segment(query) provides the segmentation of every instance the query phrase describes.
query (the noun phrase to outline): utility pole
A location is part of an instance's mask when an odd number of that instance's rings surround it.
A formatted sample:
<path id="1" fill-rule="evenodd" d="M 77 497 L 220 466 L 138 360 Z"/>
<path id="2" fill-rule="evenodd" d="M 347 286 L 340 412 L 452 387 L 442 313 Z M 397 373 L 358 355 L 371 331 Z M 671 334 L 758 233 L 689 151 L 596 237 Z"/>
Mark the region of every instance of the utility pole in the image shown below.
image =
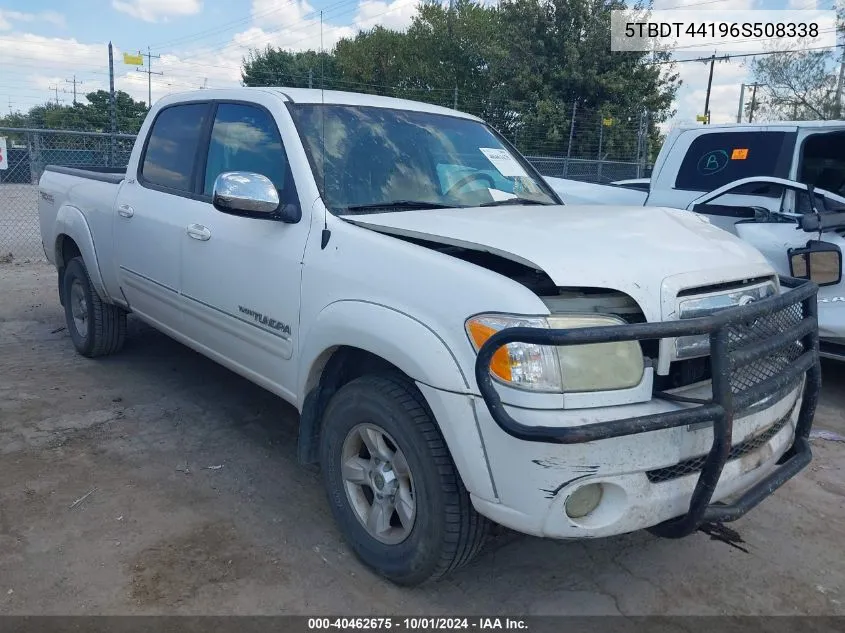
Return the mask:
<path id="1" fill-rule="evenodd" d="M 143 70 L 136 67 L 136 71 L 148 74 L 148 110 L 150 109 L 152 104 L 151 93 L 151 76 L 154 74 L 159 75 L 163 75 L 163 72 L 154 72 L 151 68 L 151 59 L 160 59 L 160 55 L 151 55 L 149 45 L 148 47 L 148 52 L 145 54 L 139 51 L 139 55 L 147 58 L 147 69 Z"/>
<path id="2" fill-rule="evenodd" d="M 48 86 L 48 89 L 51 90 L 55 91 L 55 103 L 57 107 L 59 106 L 60 102 L 59 103 L 58 89 L 58 85 L 51 85 L 53 86 Z"/>
<path id="3" fill-rule="evenodd" d="M 736 122 L 741 124 L 742 120 L 742 116 L 744 103 L 744 92 L 746 84 L 742 83 L 740 92 L 739 103 Z"/>
<path id="4" fill-rule="evenodd" d="M 759 83 L 755 82 L 752 86 L 752 95 L 749 114 L 749 123 L 753 122 L 753 117 L 756 104 L 756 94 Z"/>
<path id="5" fill-rule="evenodd" d="M 704 124 L 709 124 L 710 120 L 709 111 L 709 106 L 711 91 L 714 68 L 716 58 L 715 51 L 710 60 L 710 65 L 708 82 L 707 87 L 705 103 L 704 112 L 705 119 Z"/>
<path id="6" fill-rule="evenodd" d="M 77 84 L 82 84 L 82 81 L 76 79 L 75 74 L 72 79 L 65 79 L 66 83 L 73 84 L 73 104 L 76 105 L 77 103 Z"/>

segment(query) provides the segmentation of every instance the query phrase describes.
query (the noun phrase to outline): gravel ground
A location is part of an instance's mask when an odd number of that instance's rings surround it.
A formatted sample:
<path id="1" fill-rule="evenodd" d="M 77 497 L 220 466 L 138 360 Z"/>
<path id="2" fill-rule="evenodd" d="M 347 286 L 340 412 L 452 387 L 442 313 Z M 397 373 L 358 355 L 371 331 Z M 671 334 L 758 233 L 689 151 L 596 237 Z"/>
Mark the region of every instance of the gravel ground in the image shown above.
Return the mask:
<path id="1" fill-rule="evenodd" d="M 845 614 L 845 443 L 814 439 L 814 464 L 735 526 L 745 540 L 746 553 L 698 533 L 680 541 L 660 540 L 644 532 L 588 542 L 559 542 L 501 533 L 475 562 L 444 581 L 414 589 L 399 589 L 375 576 L 357 562 L 333 525 L 317 473 L 299 467 L 295 460 L 296 412 L 277 398 L 133 319 L 124 352 L 95 362 L 76 355 L 69 340 L 55 289 L 55 272 L 45 264 L 0 264 L 0 614 L 413 614 Z M 845 366 L 824 364 L 825 388 L 815 427 L 845 434 Z"/>

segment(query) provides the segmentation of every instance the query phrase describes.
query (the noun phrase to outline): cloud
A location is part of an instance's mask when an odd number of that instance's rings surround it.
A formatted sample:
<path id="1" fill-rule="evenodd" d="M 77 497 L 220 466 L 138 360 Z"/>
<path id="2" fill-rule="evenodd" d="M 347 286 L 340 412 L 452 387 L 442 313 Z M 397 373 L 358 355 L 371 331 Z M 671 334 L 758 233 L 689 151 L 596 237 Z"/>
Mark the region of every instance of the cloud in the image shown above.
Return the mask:
<path id="1" fill-rule="evenodd" d="M 184 16 L 198 14 L 202 9 L 202 0 L 112 0 L 112 7 L 116 10 L 127 14 L 135 18 L 148 22 L 158 22 L 174 16 Z"/>
<path id="2" fill-rule="evenodd" d="M 24 22 L 29 23 L 46 22 L 64 28 L 66 27 L 66 22 L 63 15 L 54 11 L 45 11 L 37 13 L 27 13 L 0 9 L 0 31 L 12 29 L 15 22 Z"/>
<path id="3" fill-rule="evenodd" d="M 365 0 L 359 5 L 354 24 L 360 29 L 370 29 L 377 25 L 393 29 L 401 30 L 407 28 L 418 11 L 418 4 L 416 0 L 395 0 L 391 2 L 386 2 L 379 0 Z"/>

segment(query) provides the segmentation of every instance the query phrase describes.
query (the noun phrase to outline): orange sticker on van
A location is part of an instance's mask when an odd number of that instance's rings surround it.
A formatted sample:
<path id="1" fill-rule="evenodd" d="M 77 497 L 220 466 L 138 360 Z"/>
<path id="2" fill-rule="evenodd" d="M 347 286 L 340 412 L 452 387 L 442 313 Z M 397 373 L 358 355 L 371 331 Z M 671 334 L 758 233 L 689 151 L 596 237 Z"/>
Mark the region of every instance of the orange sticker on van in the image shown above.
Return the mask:
<path id="1" fill-rule="evenodd" d="M 749 150 L 746 148 L 736 148 L 732 150 L 731 160 L 743 160 L 747 159 Z"/>

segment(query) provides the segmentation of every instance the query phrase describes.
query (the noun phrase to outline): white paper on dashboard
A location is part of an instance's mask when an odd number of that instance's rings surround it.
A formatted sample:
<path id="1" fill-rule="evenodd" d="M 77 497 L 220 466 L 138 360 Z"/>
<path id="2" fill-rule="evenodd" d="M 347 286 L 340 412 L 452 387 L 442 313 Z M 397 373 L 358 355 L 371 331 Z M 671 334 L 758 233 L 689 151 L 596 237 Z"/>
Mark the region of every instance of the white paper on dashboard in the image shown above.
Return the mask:
<path id="1" fill-rule="evenodd" d="M 497 189 L 491 188 L 487 188 L 493 200 L 496 201 L 514 199 L 519 198 L 515 194 Z"/>
<path id="2" fill-rule="evenodd" d="M 527 173 L 519 163 L 504 149 L 488 148 L 478 148 L 504 177 L 528 177 Z"/>

